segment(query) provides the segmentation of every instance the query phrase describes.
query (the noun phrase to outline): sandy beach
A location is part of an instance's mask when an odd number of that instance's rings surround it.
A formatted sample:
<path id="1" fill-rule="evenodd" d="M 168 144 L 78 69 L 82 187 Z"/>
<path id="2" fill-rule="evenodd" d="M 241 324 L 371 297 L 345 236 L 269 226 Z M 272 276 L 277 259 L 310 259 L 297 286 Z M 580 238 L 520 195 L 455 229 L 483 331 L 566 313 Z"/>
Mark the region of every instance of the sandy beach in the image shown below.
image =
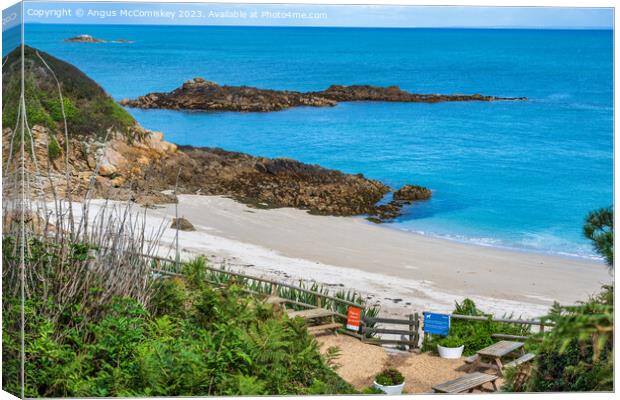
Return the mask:
<path id="1" fill-rule="evenodd" d="M 228 198 L 215 196 L 183 195 L 179 198 L 178 214 L 191 222 L 197 231 L 179 231 L 179 242 L 184 259 L 199 254 L 207 255 L 211 261 L 252 275 L 277 277 L 289 281 L 318 281 L 336 290 L 343 288 L 356 290 L 368 297 L 371 302 L 380 302 L 384 314 L 400 314 L 425 311 L 450 312 L 455 302 L 470 297 L 484 310 L 499 316 L 511 313 L 515 316 L 532 317 L 543 315 L 554 301 L 567 304 L 582 300 L 599 291 L 601 286 L 613 279 L 604 263 L 582 259 L 506 250 L 460 243 L 397 230 L 370 223 L 361 218 L 321 216 L 311 215 L 302 210 L 288 208 L 272 209 L 251 208 Z M 175 213 L 175 205 L 164 205 L 146 211 L 147 225 L 153 228 L 165 225 L 160 255 L 171 257 L 176 231 L 168 228 Z M 95 200 L 92 207 L 100 207 L 103 201 Z"/>

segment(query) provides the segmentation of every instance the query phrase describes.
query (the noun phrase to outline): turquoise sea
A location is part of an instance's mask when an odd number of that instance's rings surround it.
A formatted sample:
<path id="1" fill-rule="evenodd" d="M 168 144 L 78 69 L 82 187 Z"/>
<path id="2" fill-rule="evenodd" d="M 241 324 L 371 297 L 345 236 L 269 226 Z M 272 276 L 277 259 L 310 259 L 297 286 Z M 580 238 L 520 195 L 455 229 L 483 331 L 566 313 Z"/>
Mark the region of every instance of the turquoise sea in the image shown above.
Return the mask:
<path id="1" fill-rule="evenodd" d="M 222 84 L 296 90 L 321 90 L 332 84 L 397 85 L 408 91 L 424 93 L 480 93 L 489 95 L 529 97 L 526 102 L 416 104 L 378 103 L 343 103 L 333 108 L 299 108 L 273 113 L 214 113 L 129 110 L 144 127 L 164 132 L 167 139 L 176 143 L 218 147 L 271 157 L 288 157 L 378 179 L 396 188 L 408 182 L 428 186 L 434 192 L 432 201 L 412 206 L 392 227 L 479 244 L 587 257 L 594 256 L 580 230 L 587 211 L 613 203 L 613 31 L 312 28 L 26 25 L 25 42 L 76 65 L 106 89 L 115 99 L 132 98 L 152 91 L 169 91 L 196 75 Z M 85 33 L 104 39 L 128 39 L 134 43 L 64 43 L 63 38 Z"/>

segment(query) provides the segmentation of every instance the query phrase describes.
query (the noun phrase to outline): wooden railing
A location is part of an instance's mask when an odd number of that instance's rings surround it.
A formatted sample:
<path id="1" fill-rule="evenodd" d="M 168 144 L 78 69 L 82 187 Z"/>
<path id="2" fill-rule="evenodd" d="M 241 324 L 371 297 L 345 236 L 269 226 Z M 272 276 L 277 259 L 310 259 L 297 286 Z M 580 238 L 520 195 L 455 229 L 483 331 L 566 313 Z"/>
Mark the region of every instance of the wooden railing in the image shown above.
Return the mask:
<path id="1" fill-rule="evenodd" d="M 419 313 L 407 315 L 407 319 L 398 318 L 364 317 L 361 322 L 362 327 L 361 334 L 343 329 L 341 332 L 358 338 L 363 341 L 374 344 L 393 344 L 407 346 L 410 351 L 419 347 L 421 326 Z M 360 307 L 359 304 L 327 294 L 315 291 L 291 284 L 263 277 L 256 276 L 206 265 L 205 268 L 210 271 L 248 280 L 265 283 L 271 286 L 271 295 L 276 294 L 279 286 L 316 296 L 317 304 L 309 304 L 286 298 L 287 303 L 307 308 L 325 308 L 321 299 L 331 300 L 331 310 L 335 312 L 337 316 L 346 322 L 347 316 L 334 310 L 334 304 L 339 303 L 347 306 Z M 478 316 L 451 314 L 451 319 L 456 319 L 476 321 L 487 321 L 535 326 L 539 326 L 539 332 L 544 332 L 545 327 L 552 326 L 547 322 L 534 319 L 530 320 L 498 318 L 490 316 Z M 144 257 L 151 259 L 157 264 L 153 271 L 164 275 L 179 276 L 183 275 L 178 271 L 171 271 L 161 268 L 165 265 L 178 265 L 177 261 L 161 257 L 144 255 Z M 498 333 L 492 336 L 497 339 L 520 340 L 527 340 L 530 336 L 511 335 Z M 406 329 L 398 329 L 377 327 L 376 324 L 403 325 Z M 384 339 L 379 334 L 396 335 L 403 335 L 408 339 Z M 243 290 L 253 294 L 264 294 L 247 289 Z M 217 285 L 217 282 L 210 282 Z"/>
<path id="2" fill-rule="evenodd" d="M 420 319 L 418 313 L 408 315 L 408 319 L 384 318 L 373 318 L 369 317 L 363 319 L 364 323 L 362 330 L 361 341 L 368 342 L 374 344 L 395 344 L 408 346 L 409 352 L 418 347 L 420 326 Z M 406 336 L 409 339 L 385 339 L 379 336 L 367 337 L 367 334 L 386 334 Z M 407 329 L 380 328 L 374 326 L 379 323 L 386 323 L 392 325 L 405 325 Z"/>
<path id="3" fill-rule="evenodd" d="M 470 320 L 479 321 L 489 321 L 494 322 L 516 324 L 522 325 L 539 326 L 539 332 L 544 332 L 545 326 L 551 326 L 551 324 L 542 320 L 533 319 L 531 320 L 515 319 L 497 318 L 490 316 L 475 316 L 455 314 L 451 314 L 451 318 L 454 319 Z M 513 336 L 515 335 L 500 335 L 502 336 Z M 497 334 L 499 338 L 500 334 Z"/>
<path id="4" fill-rule="evenodd" d="M 317 299 L 317 304 L 313 305 L 289 299 L 285 302 L 307 308 L 325 308 L 321 299 L 331 300 L 331 309 L 335 312 L 337 317 L 346 320 L 347 315 L 335 311 L 333 307 L 336 302 L 348 306 L 361 307 L 359 304 L 343 299 L 327 294 L 315 291 L 291 284 L 267 278 L 250 275 L 238 272 L 204 265 L 206 269 L 213 272 L 225 274 L 234 277 L 266 283 L 271 286 L 271 294 L 277 294 L 277 287 L 283 287 L 315 296 Z M 167 259 L 162 257 L 145 255 L 144 257 L 151 259 L 156 262 L 156 268 L 152 269 L 157 273 L 173 276 L 181 276 L 182 274 L 177 271 L 169 271 L 162 268 L 162 263 L 176 265 L 175 260 Z M 261 294 L 250 290 L 248 291 L 257 294 Z"/>

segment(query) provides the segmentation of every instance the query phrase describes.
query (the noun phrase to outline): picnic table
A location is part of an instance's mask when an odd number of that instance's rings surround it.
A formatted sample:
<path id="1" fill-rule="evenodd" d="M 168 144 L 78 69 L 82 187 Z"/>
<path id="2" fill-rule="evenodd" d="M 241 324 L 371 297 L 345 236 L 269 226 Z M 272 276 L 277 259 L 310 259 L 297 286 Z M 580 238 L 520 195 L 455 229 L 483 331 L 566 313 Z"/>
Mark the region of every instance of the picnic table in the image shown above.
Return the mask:
<path id="1" fill-rule="evenodd" d="M 519 350 L 522 357 L 525 353 L 524 348 L 524 343 L 521 342 L 502 340 L 477 352 L 477 357 L 473 360 L 469 369 L 469 372 L 473 372 L 480 367 L 484 367 L 494 369 L 499 377 L 504 376 L 502 371 L 504 367 L 502 360 L 502 358 Z"/>
<path id="2" fill-rule="evenodd" d="M 479 372 L 473 372 L 457 378 L 432 387 L 433 391 L 437 393 L 457 393 L 472 392 L 476 389 L 483 390 L 483 385 L 491 381 L 494 390 L 497 391 L 497 387 L 495 382 L 499 377 L 495 375 L 491 375 Z"/>

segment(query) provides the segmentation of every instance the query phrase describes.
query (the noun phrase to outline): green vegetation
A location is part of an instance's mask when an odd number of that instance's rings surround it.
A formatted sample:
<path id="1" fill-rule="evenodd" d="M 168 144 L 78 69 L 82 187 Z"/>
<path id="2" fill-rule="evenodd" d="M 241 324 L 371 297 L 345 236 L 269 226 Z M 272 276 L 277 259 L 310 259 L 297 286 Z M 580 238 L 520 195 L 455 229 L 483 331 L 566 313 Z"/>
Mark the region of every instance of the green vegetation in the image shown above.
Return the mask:
<path id="1" fill-rule="evenodd" d="M 371 386 L 363 389 L 361 393 L 364 394 L 369 394 L 374 395 L 379 394 L 381 395 L 386 394 L 383 391 L 373 386 Z"/>
<path id="2" fill-rule="evenodd" d="M 54 160 L 58 158 L 62 153 L 61 147 L 60 146 L 55 136 L 50 134 L 49 138 L 48 149 L 48 155 L 50 160 Z"/>
<path id="3" fill-rule="evenodd" d="M 399 385 L 404 382 L 404 378 L 402 374 L 397 370 L 393 368 L 389 368 L 384 370 L 379 374 L 375 377 L 375 382 L 383 386 L 388 386 Z"/>
<path id="4" fill-rule="evenodd" d="M 279 286 L 276 293 L 279 297 L 314 306 L 318 306 L 320 301 L 321 306 L 330 309 L 332 309 L 341 314 L 347 315 L 348 306 L 346 304 L 322 297 L 317 295 L 292 288 Z M 244 287 L 254 293 L 267 295 L 272 293 L 272 286 L 268 283 L 240 277 L 234 277 L 227 273 L 210 270 L 206 270 L 204 278 L 211 283 L 217 285 L 234 283 Z M 348 290 L 340 290 L 333 293 L 333 297 L 353 303 L 358 304 L 361 310 L 362 317 L 376 317 L 380 309 L 379 305 L 368 305 L 363 297 L 356 292 Z M 315 281 L 309 285 L 300 280 L 296 286 L 300 288 L 324 295 L 330 295 L 329 289 Z M 194 268 L 203 269 L 206 264 L 204 257 L 199 257 L 190 264 Z M 299 305 L 290 304 L 286 307 L 298 310 L 308 309 Z M 174 270 L 174 265 L 163 268 L 169 270 Z M 374 324 L 368 324 L 368 326 L 374 326 Z"/>
<path id="5" fill-rule="evenodd" d="M 613 391 L 613 287 L 605 286 L 601 294 L 575 306 L 561 306 L 555 303 L 546 319 L 554 324 L 553 329 L 535 336 L 529 346 L 537 355 L 534 366 L 526 379 L 520 379 L 519 371 L 510 371 L 507 375 L 507 380 L 503 390 L 508 391 L 558 392 L 573 391 Z"/>
<path id="6" fill-rule="evenodd" d="M 493 334 L 525 335 L 529 334 L 529 327 L 518 324 L 495 322 L 491 320 L 492 316 L 478 309 L 473 301 L 469 299 L 465 299 L 462 303 L 456 303 L 453 314 L 473 316 L 486 316 L 487 320 L 464 320 L 452 318 L 449 335 L 446 337 L 442 337 L 431 335 L 427 335 L 422 345 L 422 350 L 436 352 L 438 344 L 445 347 L 457 347 L 464 345 L 464 349 L 463 354 L 467 356 L 475 354 L 479 350 L 494 343 Z"/>
<path id="7" fill-rule="evenodd" d="M 613 382 L 614 286 L 604 286 L 600 294 L 573 306 L 562 306 L 556 303 L 544 319 L 553 324 L 553 329 L 537 335 L 528 344 L 537 355 L 534 366 L 529 374 L 516 370 L 508 371 L 506 383 L 502 390 L 509 391 L 561 392 L 568 391 L 610 391 L 614 389 Z M 583 230 L 585 236 L 591 240 L 594 248 L 605 260 L 610 268 L 613 269 L 613 207 L 608 207 L 588 213 Z"/>
<path id="8" fill-rule="evenodd" d="M 448 348 L 457 348 L 461 346 L 464 346 L 464 341 L 461 337 L 454 335 L 449 335 L 437 341 L 437 345 Z"/>
<path id="9" fill-rule="evenodd" d="M 69 98 L 63 97 L 62 105 L 61 107 L 61 103 L 60 98 L 56 97 L 46 102 L 46 108 L 53 120 L 57 122 L 61 122 L 64 120 L 63 115 L 63 110 L 66 118 L 68 122 L 74 122 L 78 119 L 79 113 L 79 109 L 75 105 Z"/>
<path id="10" fill-rule="evenodd" d="M 39 50 L 39 54 L 53 72 L 49 70 L 37 55 L 35 49 L 26 46 L 24 51 L 25 65 L 24 73 L 25 99 L 29 126 L 39 124 L 54 130 L 63 128 L 64 120 L 55 75 L 59 82 L 62 90 L 64 111 L 70 136 L 77 137 L 95 136 L 100 138 L 104 137 L 110 128 L 126 134 L 135 124 L 134 118 L 108 96 L 99 85 L 73 66 Z M 20 96 L 21 62 L 16 49 L 8 55 L 9 59 L 3 71 L 3 127 L 15 127 Z"/>
<path id="11" fill-rule="evenodd" d="M 26 301 L 26 397 L 150 396 L 327 394 L 354 393 L 354 389 L 335 374 L 329 363 L 336 353 L 332 348 L 326 357 L 320 355 L 317 342 L 308 334 L 302 319 L 290 319 L 246 291 L 245 286 L 231 282 L 221 290 L 208 283 L 204 260 L 196 260 L 183 265 L 184 277 L 153 277 L 151 295 L 147 305 L 129 296 L 116 296 L 96 307 L 105 289 L 93 285 L 81 303 L 59 305 L 50 297 L 34 297 Z M 19 367 L 19 344 L 5 331 L 19 324 L 19 308 L 8 306 L 19 304 L 19 297 L 4 297 L 5 308 L 3 334 L 7 339 L 3 347 L 3 375 L 4 389 L 16 394 L 20 391 L 14 379 Z M 64 262 L 68 265 L 91 261 L 92 246 L 74 246 L 71 257 Z M 40 251 L 47 247 L 40 243 L 31 243 L 31 248 L 38 249 L 32 257 L 54 258 L 59 253 Z M 12 253 L 13 240 L 5 239 L 3 256 Z M 64 308 L 58 318 L 50 318 L 59 306 Z M 31 266 L 40 260 L 29 259 Z"/>
<path id="12" fill-rule="evenodd" d="M 586 218 L 586 222 L 583 228 L 584 236 L 591 240 L 594 248 L 605 260 L 610 267 L 613 267 L 613 207 L 608 207 L 590 212 Z"/>

